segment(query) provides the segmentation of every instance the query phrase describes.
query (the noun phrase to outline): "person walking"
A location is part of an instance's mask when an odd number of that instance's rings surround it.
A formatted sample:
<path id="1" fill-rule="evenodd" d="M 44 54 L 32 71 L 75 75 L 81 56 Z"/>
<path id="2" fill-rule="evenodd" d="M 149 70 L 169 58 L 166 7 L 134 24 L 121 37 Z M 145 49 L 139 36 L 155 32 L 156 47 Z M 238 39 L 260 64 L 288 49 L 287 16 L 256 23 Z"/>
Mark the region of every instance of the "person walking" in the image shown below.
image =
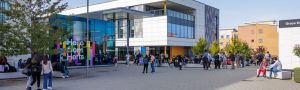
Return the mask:
<path id="1" fill-rule="evenodd" d="M 31 78 L 33 80 L 31 80 L 28 90 L 31 90 L 33 85 L 37 82 L 37 89 L 40 90 L 40 79 L 42 68 L 40 61 L 41 57 L 38 55 L 34 55 L 30 63 L 32 64 L 30 64 Z"/>
<path id="2" fill-rule="evenodd" d="M 151 73 L 154 73 L 155 71 L 155 61 L 156 59 L 154 55 L 151 55 L 150 63 L 151 65 Z"/>
<path id="3" fill-rule="evenodd" d="M 221 54 L 221 58 L 220 59 L 222 60 L 220 60 L 222 63 L 222 67 L 223 69 L 227 69 L 227 58 L 225 52 L 222 52 Z"/>
<path id="4" fill-rule="evenodd" d="M 258 78 L 260 76 L 261 72 L 263 73 L 263 77 L 266 77 L 266 70 L 267 64 L 266 59 L 263 59 L 262 63 L 259 69 L 257 76 Z"/>
<path id="5" fill-rule="evenodd" d="M 235 57 L 233 53 L 229 52 L 230 56 L 229 56 L 231 63 L 231 67 L 232 65 L 231 69 L 234 70 L 235 68 L 234 63 L 235 65 Z"/>
<path id="6" fill-rule="evenodd" d="M 220 53 L 217 53 L 214 57 L 215 70 L 216 69 L 220 69 L 220 64 L 221 63 L 220 59 L 221 61 L 220 57 Z"/>
<path id="7" fill-rule="evenodd" d="M 202 58 L 204 59 L 202 59 L 203 61 L 204 70 L 208 70 L 211 57 L 207 50 L 205 50 L 205 52 Z"/>
<path id="8" fill-rule="evenodd" d="M 27 76 L 27 79 L 26 90 L 31 90 L 32 86 L 29 84 L 32 82 L 32 78 L 31 67 L 31 58 L 28 58 L 25 64 L 24 68 L 25 69 L 21 72 Z M 25 72 L 23 71 L 26 70 Z"/>
<path id="9" fill-rule="evenodd" d="M 48 57 L 49 56 L 45 55 L 42 62 L 42 71 L 44 79 L 43 84 L 43 90 L 48 90 L 46 89 L 52 90 L 52 76 L 53 70 L 51 62 Z"/>
<path id="10" fill-rule="evenodd" d="M 149 59 L 149 55 L 146 55 L 143 60 L 144 68 L 143 69 L 143 73 L 148 73 L 148 67 Z"/>
<path id="11" fill-rule="evenodd" d="M 269 79 L 272 79 L 272 73 L 274 73 L 274 78 L 278 77 L 277 76 L 277 72 L 280 72 L 282 69 L 282 65 L 280 61 L 280 60 L 277 59 L 277 57 L 274 57 L 275 61 L 275 63 L 271 65 L 270 64 L 269 70 L 270 68 L 270 72 Z"/>

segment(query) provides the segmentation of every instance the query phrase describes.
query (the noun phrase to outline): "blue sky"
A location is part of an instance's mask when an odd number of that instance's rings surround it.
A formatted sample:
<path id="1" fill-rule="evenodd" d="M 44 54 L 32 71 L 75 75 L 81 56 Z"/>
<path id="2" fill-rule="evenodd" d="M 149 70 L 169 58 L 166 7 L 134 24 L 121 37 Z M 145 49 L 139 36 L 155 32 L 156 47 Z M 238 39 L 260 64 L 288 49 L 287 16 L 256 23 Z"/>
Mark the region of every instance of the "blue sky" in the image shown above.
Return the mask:
<path id="1" fill-rule="evenodd" d="M 209 5 L 220 9 L 220 28 L 235 28 L 239 25 L 243 25 L 245 23 L 260 21 L 278 20 L 287 19 L 299 19 L 300 17 L 300 0 L 197 0 L 199 1 Z M 86 5 L 86 0 L 65 0 L 69 2 L 69 8 L 72 8 Z M 94 4 L 108 1 L 110 0 L 90 0 L 90 4 Z"/>

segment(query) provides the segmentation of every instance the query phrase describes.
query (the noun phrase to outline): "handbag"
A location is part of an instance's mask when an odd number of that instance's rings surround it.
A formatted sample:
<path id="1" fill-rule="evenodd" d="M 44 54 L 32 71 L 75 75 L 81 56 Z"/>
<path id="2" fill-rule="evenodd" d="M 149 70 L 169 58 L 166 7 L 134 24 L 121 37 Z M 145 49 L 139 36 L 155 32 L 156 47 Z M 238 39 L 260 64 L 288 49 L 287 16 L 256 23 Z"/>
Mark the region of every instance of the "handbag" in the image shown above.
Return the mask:
<path id="1" fill-rule="evenodd" d="M 31 70 L 29 68 L 25 68 L 22 70 L 22 74 L 27 75 L 25 76 L 30 76 L 31 74 Z"/>

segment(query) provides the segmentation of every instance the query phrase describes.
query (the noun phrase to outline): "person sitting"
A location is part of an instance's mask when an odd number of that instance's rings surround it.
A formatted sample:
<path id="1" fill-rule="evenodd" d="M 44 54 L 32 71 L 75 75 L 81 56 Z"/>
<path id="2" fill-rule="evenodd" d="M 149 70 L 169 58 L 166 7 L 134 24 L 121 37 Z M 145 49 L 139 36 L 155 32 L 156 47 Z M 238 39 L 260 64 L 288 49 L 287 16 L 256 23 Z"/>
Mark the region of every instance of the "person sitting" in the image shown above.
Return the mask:
<path id="1" fill-rule="evenodd" d="M 257 76 L 258 78 L 260 75 L 262 71 L 263 73 L 263 77 L 266 77 L 266 69 L 267 63 L 266 59 L 263 59 L 262 63 L 259 69 Z"/>
<path id="2" fill-rule="evenodd" d="M 270 64 L 269 70 L 270 68 L 270 75 L 269 79 L 272 79 L 272 73 L 275 73 L 274 76 L 275 79 L 277 76 L 277 72 L 280 72 L 282 69 L 282 65 L 280 61 L 280 60 L 277 59 L 277 57 L 274 57 L 275 63 L 271 65 Z"/>

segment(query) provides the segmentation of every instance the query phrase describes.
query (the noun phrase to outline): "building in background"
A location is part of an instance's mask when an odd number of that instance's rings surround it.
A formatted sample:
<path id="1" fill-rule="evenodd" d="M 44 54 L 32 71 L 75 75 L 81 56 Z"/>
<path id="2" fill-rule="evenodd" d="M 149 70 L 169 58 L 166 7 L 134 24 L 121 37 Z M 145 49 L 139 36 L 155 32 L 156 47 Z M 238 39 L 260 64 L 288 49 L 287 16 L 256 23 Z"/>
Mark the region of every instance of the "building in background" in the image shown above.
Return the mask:
<path id="1" fill-rule="evenodd" d="M 293 19 L 291 20 L 280 20 L 279 23 L 279 55 L 279 59 L 283 65 L 283 69 L 292 69 L 296 67 L 300 67 L 300 58 L 296 56 L 295 55 L 293 52 L 295 45 L 300 44 L 300 19 Z"/>
<path id="2" fill-rule="evenodd" d="M 237 34 L 237 30 L 235 29 L 220 29 L 219 32 L 219 38 L 218 36 L 219 40 L 219 45 L 220 49 L 222 49 L 227 45 L 231 43 L 232 39 L 233 38 L 237 38 L 238 37 Z"/>
<path id="3" fill-rule="evenodd" d="M 9 8 L 9 4 L 7 2 L 1 1 L 0 2 L 0 8 L 3 9 L 8 10 Z M 5 20 L 6 15 L 2 13 L 0 13 L 0 23 L 3 23 Z"/>
<path id="4" fill-rule="evenodd" d="M 167 0 L 166 4 L 163 2 L 166 0 L 113 0 L 113 1 L 92 5 L 89 7 L 91 12 L 89 16 L 90 18 L 95 19 L 110 21 L 114 22 L 115 26 L 115 43 L 116 47 L 114 50 L 121 60 L 125 60 L 125 57 L 127 49 L 126 47 L 129 46 L 129 53 L 133 55 L 138 52 L 144 54 L 164 54 L 169 56 L 186 55 L 191 56 L 192 54 L 191 48 L 195 45 L 200 37 L 205 38 L 209 44 L 214 41 L 218 41 L 219 19 L 219 9 L 212 7 L 202 3 L 195 0 Z M 61 14 L 66 15 L 74 15 L 74 16 L 86 18 L 86 11 L 87 7 L 81 7 L 63 11 Z"/>
<path id="5" fill-rule="evenodd" d="M 264 22 L 250 23 L 246 25 L 240 26 L 238 28 L 238 35 L 239 39 L 248 43 L 251 48 L 255 50 L 256 48 L 263 47 L 267 50 L 265 51 L 269 51 L 272 56 L 278 56 L 278 35 L 277 26 L 275 22 L 273 21 L 271 22 Z"/>

